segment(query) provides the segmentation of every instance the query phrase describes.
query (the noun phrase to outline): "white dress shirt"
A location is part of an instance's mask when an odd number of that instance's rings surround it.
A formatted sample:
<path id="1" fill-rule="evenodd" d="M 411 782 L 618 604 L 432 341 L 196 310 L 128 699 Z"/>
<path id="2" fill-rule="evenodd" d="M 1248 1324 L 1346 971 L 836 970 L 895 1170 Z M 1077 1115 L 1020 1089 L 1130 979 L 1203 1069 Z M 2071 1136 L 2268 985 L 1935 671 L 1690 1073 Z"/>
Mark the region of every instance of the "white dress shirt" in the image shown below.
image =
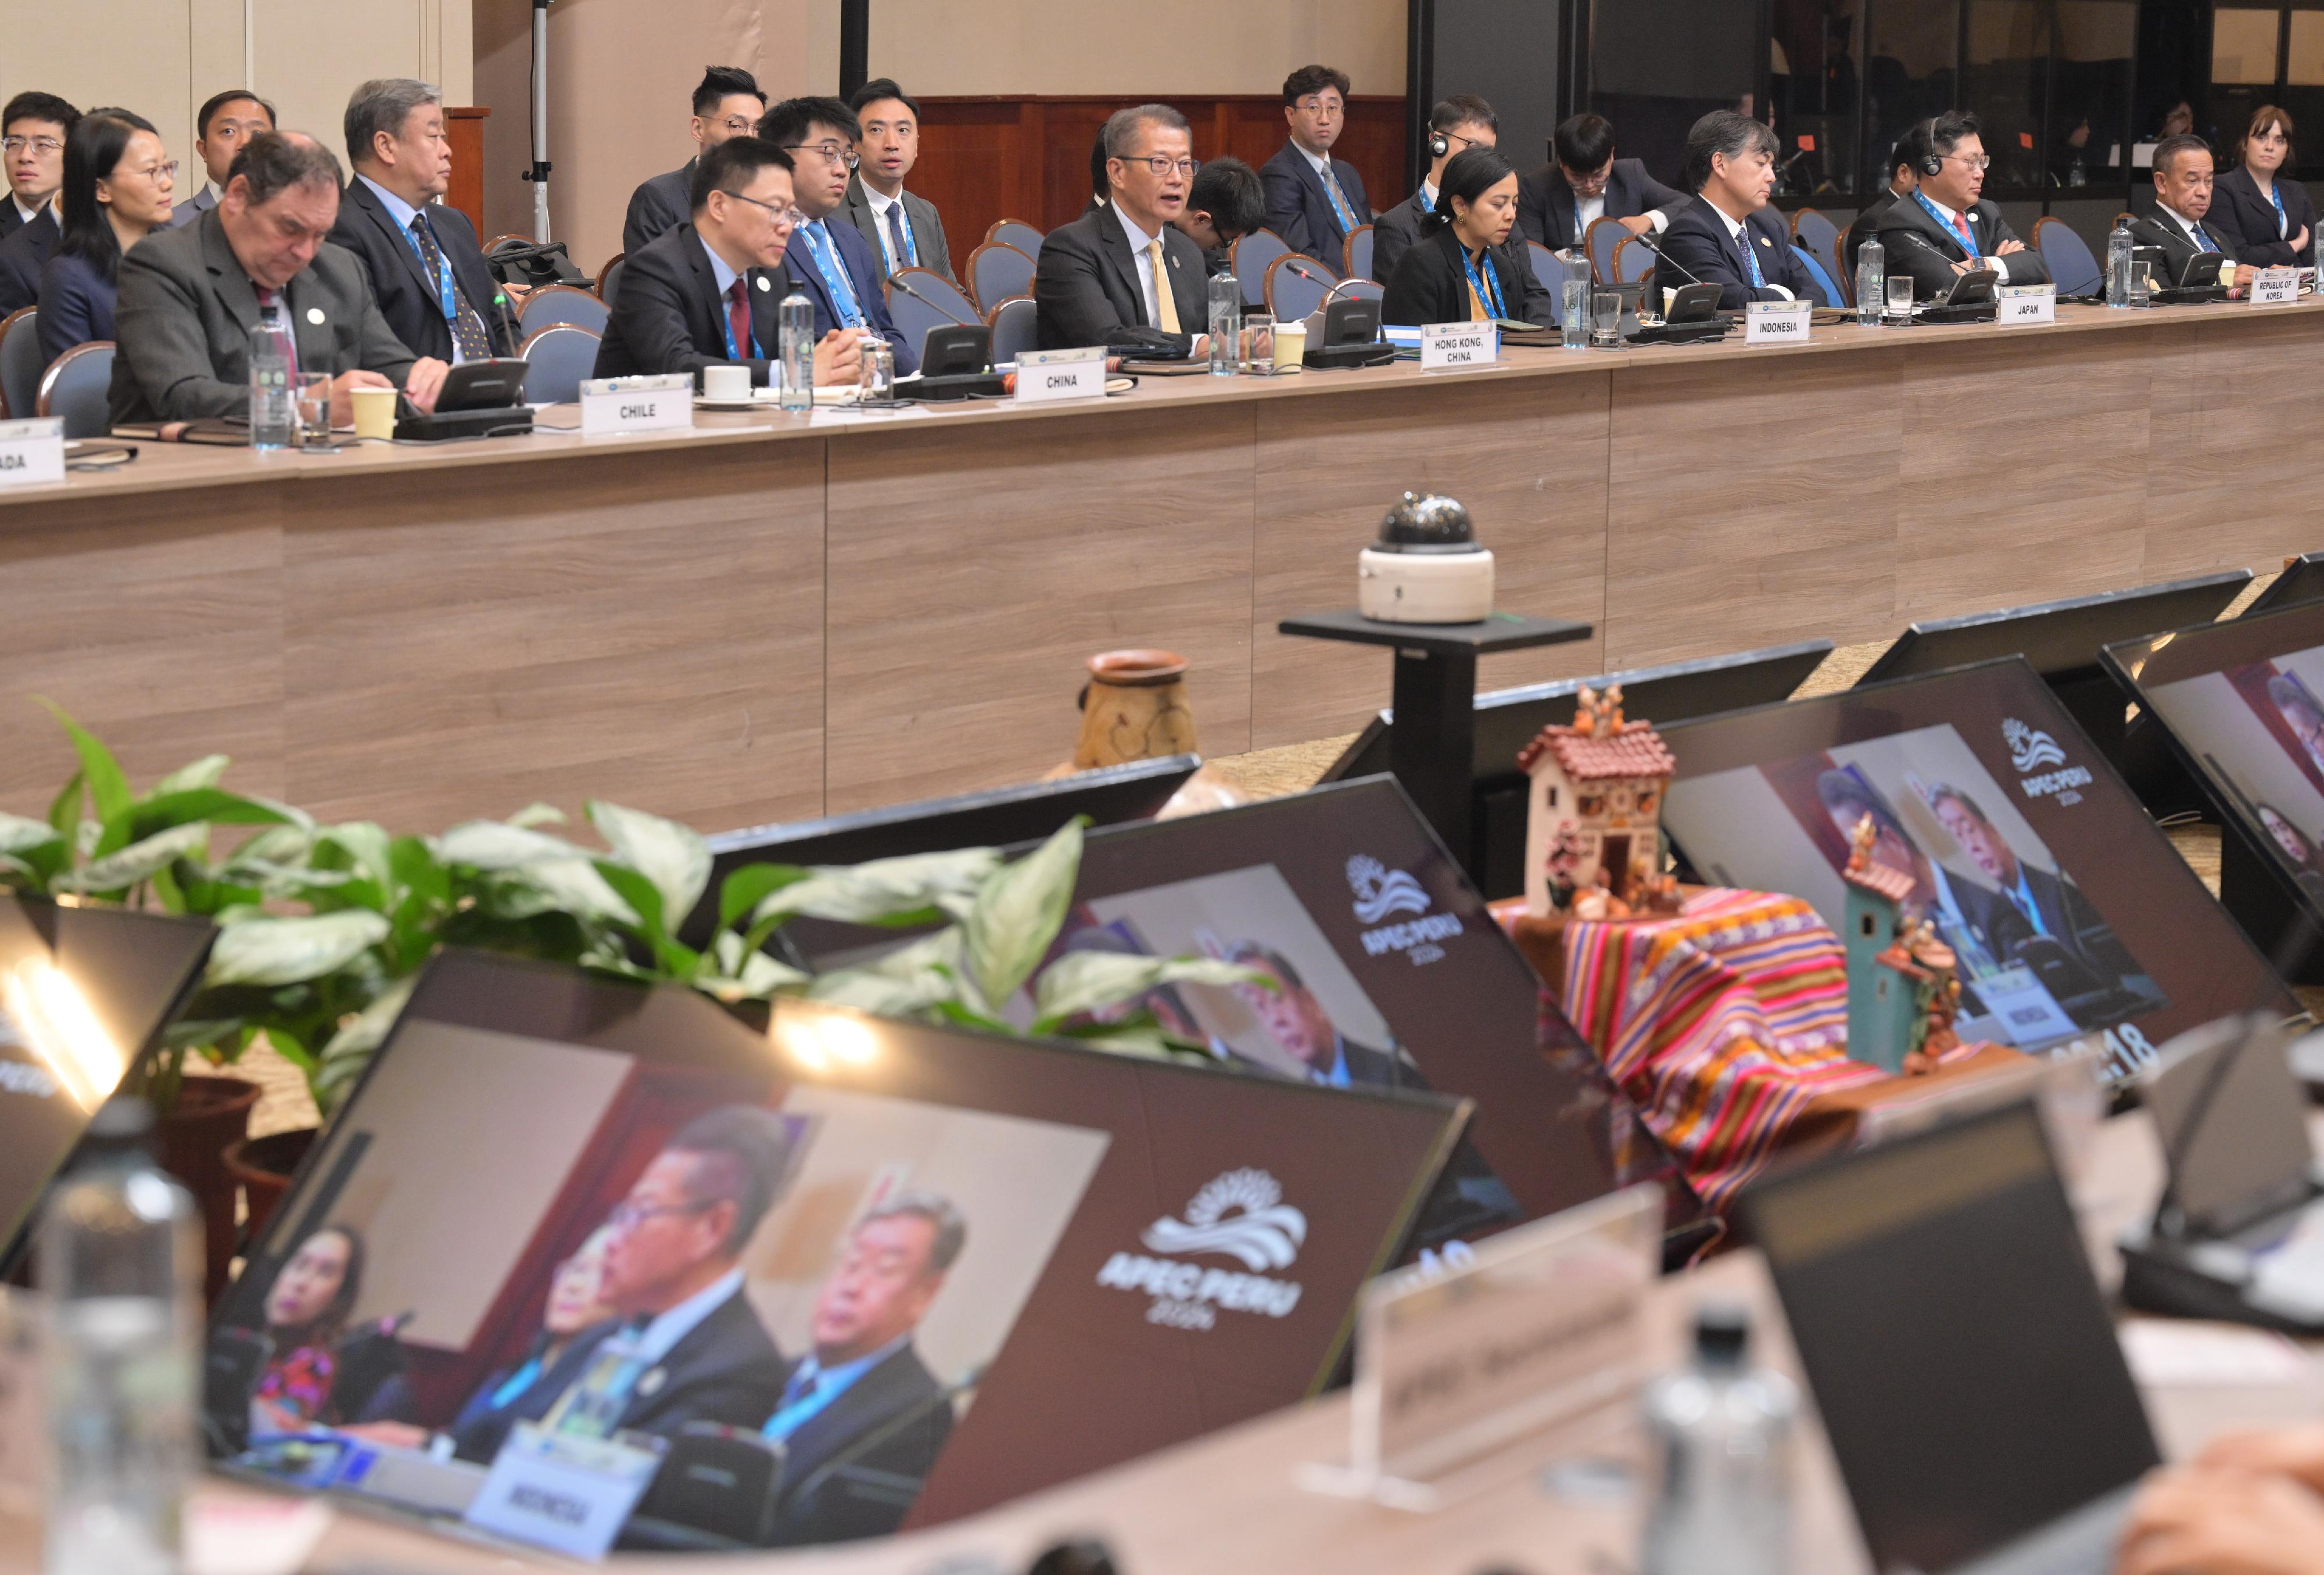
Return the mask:
<path id="1" fill-rule="evenodd" d="M 1111 207 L 1130 244 L 1145 302 L 1146 325 L 1158 327 L 1159 312 L 1157 289 L 1167 288 L 1167 281 L 1157 279 L 1154 257 L 1149 249 L 1157 238 L 1143 232 L 1117 204 Z"/>
<path id="2" fill-rule="evenodd" d="M 1725 226 L 1730 237 L 1740 245 L 1749 244 L 1744 238 L 1745 224 L 1729 216 L 1715 203 L 1708 203 L 1711 208 Z M 1787 287 L 1769 281 L 1764 286 L 1787 301 L 1795 299 Z M 1761 267 L 1763 277 L 1766 272 L 1766 266 L 1763 261 Z"/>
<path id="3" fill-rule="evenodd" d="M 1962 216 L 1923 192 L 1919 194 L 1941 216 L 1947 229 L 1957 239 L 1960 232 L 1956 223 Z M 1969 260 L 1972 265 L 2006 271 L 2006 264 L 1997 257 L 1972 255 Z M 1974 227 L 1970 224 L 1970 233 L 1974 237 Z M 1906 199 L 1900 197 L 1899 201 Z"/>
<path id="4" fill-rule="evenodd" d="M 28 208 L 12 195 L 11 200 L 20 216 L 20 220 L 25 225 L 35 221 L 45 207 Z M 56 206 L 53 201 L 47 207 Z"/>
<path id="5" fill-rule="evenodd" d="M 2189 219 L 2166 204 L 2157 200 L 2158 212 L 2177 224 L 2186 235 L 2189 240 L 2200 249 L 2217 249 L 2218 244 L 2211 240 L 2207 247 L 2205 241 L 2197 238 L 2196 228 L 2198 221 Z"/>
<path id="6" fill-rule="evenodd" d="M 740 1292 L 743 1283 L 743 1271 L 738 1266 L 689 1298 L 656 1316 L 632 1342 L 638 1358 L 649 1364 L 659 1362 L 721 1304 Z"/>

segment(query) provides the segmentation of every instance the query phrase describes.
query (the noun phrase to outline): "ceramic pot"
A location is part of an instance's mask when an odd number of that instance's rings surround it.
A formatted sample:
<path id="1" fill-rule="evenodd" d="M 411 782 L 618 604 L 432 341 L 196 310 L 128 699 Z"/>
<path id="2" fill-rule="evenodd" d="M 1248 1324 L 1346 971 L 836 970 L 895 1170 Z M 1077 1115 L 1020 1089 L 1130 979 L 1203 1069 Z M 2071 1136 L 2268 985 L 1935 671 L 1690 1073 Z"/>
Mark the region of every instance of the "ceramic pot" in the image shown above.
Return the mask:
<path id="1" fill-rule="evenodd" d="M 228 1146 L 223 1156 L 225 1168 L 240 1187 L 245 1204 L 245 1229 L 247 1239 L 254 1242 L 289 1188 L 298 1167 L 318 1136 L 319 1128 L 307 1128 L 280 1132 L 260 1138 L 244 1138 Z"/>
<path id="2" fill-rule="evenodd" d="M 246 1137 L 250 1116 L 263 1092 L 258 1084 L 238 1078 L 188 1074 L 180 1080 L 175 1102 L 157 1125 L 157 1147 L 160 1165 L 189 1188 L 201 1211 L 204 1229 L 206 1295 L 213 1303 L 225 1285 L 237 1236 L 237 1185 L 225 1166 L 225 1149 Z"/>
<path id="3" fill-rule="evenodd" d="M 1169 651 L 1148 649 L 1110 651 L 1089 659 L 1090 681 L 1081 695 L 1083 720 L 1072 762 L 1075 769 L 1088 769 L 1197 751 L 1195 731 L 1183 681 L 1188 665 L 1185 659 Z"/>

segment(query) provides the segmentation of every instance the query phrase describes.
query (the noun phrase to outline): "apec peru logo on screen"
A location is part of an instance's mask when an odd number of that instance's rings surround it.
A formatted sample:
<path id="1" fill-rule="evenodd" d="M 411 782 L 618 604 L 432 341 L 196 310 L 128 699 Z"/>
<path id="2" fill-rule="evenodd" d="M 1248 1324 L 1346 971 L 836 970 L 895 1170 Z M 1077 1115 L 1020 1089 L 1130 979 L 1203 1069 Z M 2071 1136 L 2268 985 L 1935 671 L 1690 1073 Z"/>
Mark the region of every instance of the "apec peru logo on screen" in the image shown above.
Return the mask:
<path id="1" fill-rule="evenodd" d="M 2089 785 L 2093 779 L 2088 768 L 2066 765 L 2066 753 L 2048 732 L 2034 728 L 2014 717 L 2005 719 L 2002 724 L 2003 741 L 2009 751 L 2015 769 L 2020 773 L 2040 772 L 2044 766 L 2062 769 L 2021 778 L 2021 790 L 2028 799 L 2053 797 L 2061 806 L 2080 802 L 2079 788 Z"/>
<path id="2" fill-rule="evenodd" d="M 1179 1216 L 1158 1219 L 1142 1233 L 1141 1243 L 1155 1257 L 1130 1252 L 1116 1252 L 1096 1276 L 1099 1286 L 1150 1295 L 1147 1322 L 1188 1330 L 1210 1330 L 1221 1310 L 1283 1318 L 1296 1307 L 1303 1288 L 1298 1283 L 1268 1277 L 1292 1266 L 1306 1239 L 1307 1220 L 1302 1210 L 1283 1202 L 1282 1185 L 1267 1171 L 1248 1167 L 1223 1173 L 1202 1187 Z M 1169 1260 L 1193 1256 L 1219 1256 L 1239 1260 L 1250 1273 Z"/>
<path id="3" fill-rule="evenodd" d="M 1456 915 L 1430 913 L 1433 901 L 1416 879 L 1403 870 L 1389 870 L 1376 857 L 1360 853 L 1347 861 L 1346 873 L 1354 899 L 1352 911 L 1359 922 L 1368 926 L 1360 938 L 1369 956 L 1402 952 L 1416 967 L 1435 961 L 1444 955 L 1441 942 L 1462 933 L 1462 924 Z M 1408 921 L 1383 925 L 1381 921 L 1400 913 L 1419 916 Z"/>

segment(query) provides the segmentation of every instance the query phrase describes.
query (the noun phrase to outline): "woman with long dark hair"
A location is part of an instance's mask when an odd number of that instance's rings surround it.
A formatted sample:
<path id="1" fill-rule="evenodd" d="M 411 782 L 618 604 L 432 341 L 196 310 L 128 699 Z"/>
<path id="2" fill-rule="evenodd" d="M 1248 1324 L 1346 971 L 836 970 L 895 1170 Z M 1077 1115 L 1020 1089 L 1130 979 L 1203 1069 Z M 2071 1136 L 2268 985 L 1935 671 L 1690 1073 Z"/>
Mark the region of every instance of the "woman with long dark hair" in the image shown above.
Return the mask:
<path id="1" fill-rule="evenodd" d="M 1517 219 L 1517 178 L 1509 162 L 1491 147 L 1472 146 L 1453 156 L 1445 166 L 1434 207 L 1422 218 L 1422 239 L 1405 252 L 1387 286 L 1380 317 L 1385 323 L 1406 326 L 1502 319 L 1553 326 L 1546 290 L 1535 290 L 1544 306 L 1529 309 L 1527 285 L 1531 270 L 1507 247 Z"/>
<path id="2" fill-rule="evenodd" d="M 43 359 L 51 362 L 78 344 L 113 339 L 117 272 L 124 253 L 171 220 L 176 170 L 152 123 L 125 109 L 109 108 L 86 114 L 68 135 L 63 156 L 62 231 L 55 251 L 43 268 L 37 323 Z"/>
<path id="3" fill-rule="evenodd" d="M 252 1434 L 296 1432 L 324 1418 L 339 1373 L 341 1342 L 360 1290 L 365 1253 L 361 1236 L 350 1226 L 332 1223 L 308 1235 L 277 1274 L 263 1300 L 265 1331 L 273 1350 L 252 1393 Z"/>
<path id="4" fill-rule="evenodd" d="M 2235 149 L 2236 164 L 2217 175 L 2213 202 L 2205 223 L 2227 239 L 2239 262 L 2255 266 L 2298 266 L 2311 261 L 2317 208 L 2303 182 L 2284 176 L 2292 153 L 2292 122 L 2287 112 L 2271 104 L 2256 107 Z"/>

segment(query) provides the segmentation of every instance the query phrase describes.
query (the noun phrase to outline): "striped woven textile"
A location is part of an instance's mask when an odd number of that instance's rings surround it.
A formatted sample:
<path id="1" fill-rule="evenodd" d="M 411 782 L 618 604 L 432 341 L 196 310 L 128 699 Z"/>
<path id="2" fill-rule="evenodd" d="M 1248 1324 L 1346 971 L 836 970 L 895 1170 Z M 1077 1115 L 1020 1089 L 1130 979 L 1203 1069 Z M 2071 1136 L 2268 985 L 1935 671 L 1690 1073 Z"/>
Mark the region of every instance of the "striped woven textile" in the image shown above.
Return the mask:
<path id="1" fill-rule="evenodd" d="M 1721 1211 L 1780 1146 L 1785 1128 L 1818 1095 L 1883 1079 L 1881 1069 L 1846 1059 L 1846 981 L 1842 945 L 1809 903 L 1791 896 L 1712 888 L 1692 897 L 1675 918 L 1615 923 L 1569 922 L 1564 932 L 1563 1009 L 1661 1139 L 1674 1152 L 1708 1205 Z"/>

